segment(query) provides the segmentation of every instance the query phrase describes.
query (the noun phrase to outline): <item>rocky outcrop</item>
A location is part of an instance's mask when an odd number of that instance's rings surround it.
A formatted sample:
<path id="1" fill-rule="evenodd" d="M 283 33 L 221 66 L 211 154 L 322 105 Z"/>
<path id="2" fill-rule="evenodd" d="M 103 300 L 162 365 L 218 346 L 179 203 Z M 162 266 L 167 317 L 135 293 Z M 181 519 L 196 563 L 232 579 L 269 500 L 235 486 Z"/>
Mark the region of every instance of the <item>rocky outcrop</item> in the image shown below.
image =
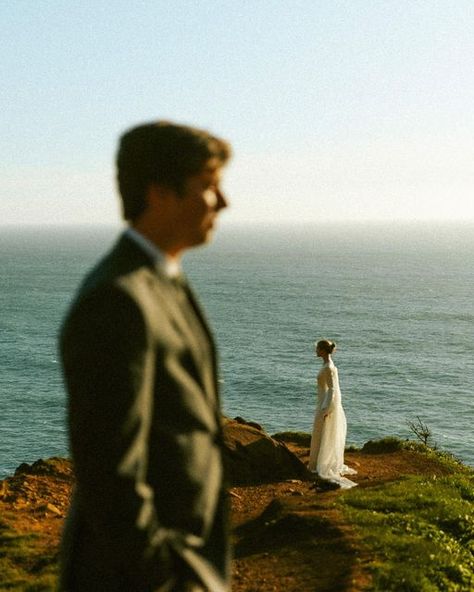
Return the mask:
<path id="1" fill-rule="evenodd" d="M 246 485 L 255 485 L 291 479 L 307 479 L 311 476 L 306 467 L 293 452 L 289 450 L 285 443 L 276 440 L 264 432 L 262 428 L 253 422 L 247 422 L 239 417 L 234 420 L 226 419 L 224 426 L 225 460 L 228 474 L 233 486 Z"/>
<path id="2" fill-rule="evenodd" d="M 52 457 L 46 460 L 40 459 L 31 464 L 23 463 L 15 470 L 15 476 L 17 477 L 23 474 L 27 475 L 46 476 L 53 476 L 56 478 L 67 480 L 71 480 L 73 475 L 72 464 L 70 460 L 58 457 Z"/>
<path id="3" fill-rule="evenodd" d="M 249 422 L 239 417 L 234 419 L 224 418 L 224 458 L 231 485 L 255 485 L 274 482 L 289 479 L 304 479 L 312 477 L 305 466 L 283 441 L 278 440 L 268 435 L 260 425 L 254 422 Z M 40 459 L 31 464 L 23 463 L 16 470 L 14 476 L 7 479 L 1 483 L 0 492 L 0 498 L 10 495 L 24 496 L 28 488 L 28 483 L 34 479 L 45 479 L 50 478 L 50 484 L 63 481 L 72 485 L 73 479 L 72 461 L 62 458 L 54 457 L 46 460 Z"/>

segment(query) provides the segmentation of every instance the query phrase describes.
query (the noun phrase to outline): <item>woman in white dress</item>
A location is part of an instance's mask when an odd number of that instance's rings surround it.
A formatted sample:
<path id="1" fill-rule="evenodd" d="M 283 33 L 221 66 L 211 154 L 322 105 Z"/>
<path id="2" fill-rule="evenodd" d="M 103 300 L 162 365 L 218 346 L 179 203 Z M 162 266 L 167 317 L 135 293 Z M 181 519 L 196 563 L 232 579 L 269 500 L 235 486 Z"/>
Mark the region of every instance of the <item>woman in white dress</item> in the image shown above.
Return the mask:
<path id="1" fill-rule="evenodd" d="M 344 452 L 347 427 L 345 414 L 342 406 L 337 369 L 333 362 L 331 355 L 335 350 L 337 344 L 328 340 L 321 340 L 316 343 L 316 356 L 322 358 L 323 364 L 317 378 L 317 404 L 311 441 L 309 465 L 309 470 L 318 474 L 321 478 L 337 484 L 342 488 L 349 488 L 358 484 L 343 476 L 357 472 L 344 464 Z"/>

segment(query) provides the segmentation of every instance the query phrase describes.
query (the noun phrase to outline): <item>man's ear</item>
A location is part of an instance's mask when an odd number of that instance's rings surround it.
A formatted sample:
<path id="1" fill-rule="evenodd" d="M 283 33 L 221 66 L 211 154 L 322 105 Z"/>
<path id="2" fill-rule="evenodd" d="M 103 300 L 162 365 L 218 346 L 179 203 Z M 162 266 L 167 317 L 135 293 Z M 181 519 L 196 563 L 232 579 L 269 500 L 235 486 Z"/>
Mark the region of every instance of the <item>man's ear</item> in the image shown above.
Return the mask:
<path id="1" fill-rule="evenodd" d="M 174 194 L 173 190 L 168 187 L 161 184 L 154 183 L 149 185 L 145 196 L 147 208 L 154 209 L 161 209 L 169 200 Z"/>

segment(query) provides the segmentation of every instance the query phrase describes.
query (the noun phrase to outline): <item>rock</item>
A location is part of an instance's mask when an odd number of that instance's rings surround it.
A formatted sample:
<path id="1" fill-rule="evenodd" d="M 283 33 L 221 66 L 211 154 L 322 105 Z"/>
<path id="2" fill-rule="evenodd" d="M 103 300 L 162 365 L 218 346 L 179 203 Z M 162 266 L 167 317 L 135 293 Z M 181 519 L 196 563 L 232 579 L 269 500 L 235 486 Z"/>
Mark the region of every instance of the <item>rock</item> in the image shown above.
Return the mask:
<path id="1" fill-rule="evenodd" d="M 310 487 L 316 491 L 321 492 L 336 490 L 340 488 L 339 484 L 335 483 L 325 479 L 323 479 L 318 476 L 313 474 L 313 483 Z"/>
<path id="2" fill-rule="evenodd" d="M 53 504 L 51 503 L 47 503 L 46 506 L 46 510 L 49 512 L 59 516 L 62 516 L 62 512 Z"/>
<path id="3" fill-rule="evenodd" d="M 242 498 L 242 496 L 241 496 L 231 489 L 229 489 L 228 492 L 229 496 L 233 497 L 239 500 L 243 499 Z"/>
<path id="4" fill-rule="evenodd" d="M 7 498 L 10 492 L 6 481 L 0 481 L 0 500 Z"/>
<path id="5" fill-rule="evenodd" d="M 284 442 L 278 441 L 269 436 L 259 424 L 238 417 L 234 420 L 224 417 L 224 459 L 230 480 L 230 485 L 255 485 L 280 481 L 296 479 L 310 480 L 311 476 L 306 467 Z M 16 496 L 28 494 L 32 485 L 27 481 L 32 477 L 44 477 L 52 479 L 51 483 L 57 481 L 70 484 L 74 480 L 71 460 L 54 457 L 47 459 L 40 459 L 31 464 L 23 463 L 16 469 L 14 477 L 6 479 L 7 483 L 0 485 L 0 498 L 5 498 L 10 495 L 12 487 L 15 491 Z"/>
<path id="6" fill-rule="evenodd" d="M 379 454 L 395 452 L 402 450 L 404 446 L 404 442 L 398 438 L 394 437 L 386 437 L 379 440 L 370 440 L 363 445 L 362 450 L 363 453 L 372 454 Z"/>
<path id="7" fill-rule="evenodd" d="M 224 458 L 228 474 L 232 485 L 254 485 L 280 481 L 288 479 L 311 479 L 311 475 L 297 456 L 290 451 L 284 443 L 276 441 L 263 431 L 239 420 L 232 420 L 226 419 L 224 425 L 224 441 L 225 445 Z"/>
<path id="8" fill-rule="evenodd" d="M 53 457 L 45 460 L 40 459 L 31 464 L 23 463 L 16 469 L 14 474 L 15 476 L 24 475 L 49 476 L 53 476 L 56 478 L 63 479 L 68 481 L 71 480 L 73 473 L 71 460 L 58 457 Z"/>
<path id="9" fill-rule="evenodd" d="M 59 517 L 63 517 L 63 512 L 57 508 L 57 506 L 51 503 L 48 503 L 37 506 L 35 509 L 35 512 L 47 514 L 48 513 L 53 514 Z"/>
<path id="10" fill-rule="evenodd" d="M 232 420 L 240 424 L 245 425 L 256 428 L 257 429 L 261 431 L 263 431 L 263 427 L 259 424 L 255 422 L 251 421 L 248 421 L 239 416 L 235 417 L 234 420 Z"/>

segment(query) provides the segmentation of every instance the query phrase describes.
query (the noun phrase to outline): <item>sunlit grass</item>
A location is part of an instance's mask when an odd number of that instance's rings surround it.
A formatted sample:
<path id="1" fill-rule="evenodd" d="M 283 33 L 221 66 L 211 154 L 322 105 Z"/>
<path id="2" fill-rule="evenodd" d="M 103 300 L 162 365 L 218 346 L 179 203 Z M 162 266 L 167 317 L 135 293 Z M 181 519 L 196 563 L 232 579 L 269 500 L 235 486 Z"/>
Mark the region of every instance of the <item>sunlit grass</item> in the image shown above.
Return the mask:
<path id="1" fill-rule="evenodd" d="M 280 432 L 272 435 L 272 438 L 284 442 L 289 442 L 297 444 L 301 446 L 305 446 L 309 447 L 311 440 L 311 434 L 305 432 L 287 431 L 285 432 Z"/>
<path id="2" fill-rule="evenodd" d="M 369 488 L 352 490 L 338 500 L 347 518 L 356 528 L 363 544 L 375 559 L 371 564 L 373 579 L 373 590 L 381 592 L 457 592 L 474 590 L 474 475 L 472 471 L 462 469 L 457 473 L 444 477 L 432 477 L 408 476 L 398 481 Z"/>
<path id="3" fill-rule="evenodd" d="M 56 584 L 56 576 L 57 570 L 55 557 L 50 554 L 46 554 L 41 542 L 41 537 L 36 534 L 19 534 L 10 528 L 6 520 L 0 520 L 0 590 L 15 590 L 25 592 L 43 592 L 54 591 Z"/>

